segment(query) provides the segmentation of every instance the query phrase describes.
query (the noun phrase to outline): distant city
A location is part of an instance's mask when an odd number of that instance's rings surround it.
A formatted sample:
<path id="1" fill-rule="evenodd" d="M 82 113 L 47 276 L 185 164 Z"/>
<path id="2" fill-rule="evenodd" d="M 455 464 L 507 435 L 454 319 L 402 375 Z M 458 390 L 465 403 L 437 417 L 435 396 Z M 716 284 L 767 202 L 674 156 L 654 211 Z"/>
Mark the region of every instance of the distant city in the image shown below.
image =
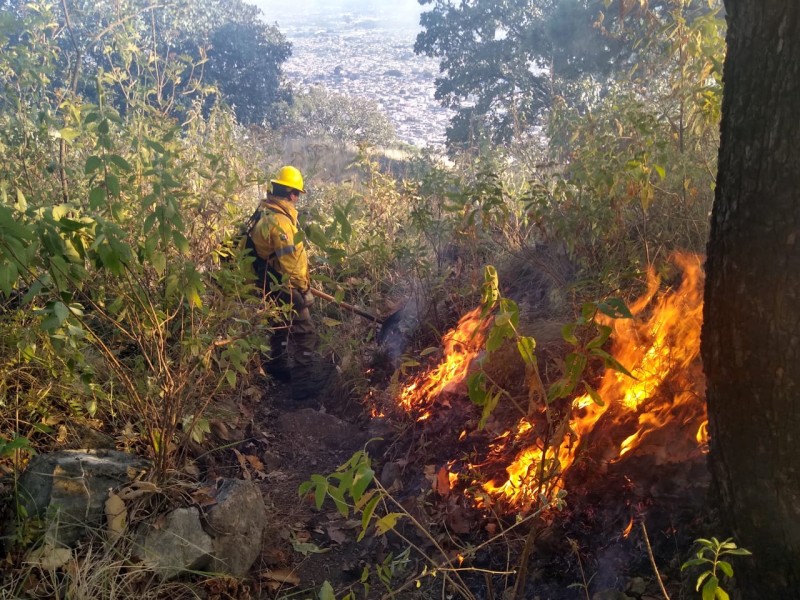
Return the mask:
<path id="1" fill-rule="evenodd" d="M 267 21 L 276 24 L 293 46 L 293 52 L 284 69 L 288 79 L 297 89 L 319 84 L 334 92 L 372 100 L 392 122 L 401 141 L 421 147 L 442 145 L 450 112 L 440 106 L 434 97 L 434 81 L 438 71 L 437 60 L 414 54 L 413 47 L 419 28 L 419 17 L 422 7 L 414 0 L 397 0 L 389 6 L 363 0 L 297 0 L 288 9 L 286 0 L 260 0 L 253 3 L 261 8 Z"/>

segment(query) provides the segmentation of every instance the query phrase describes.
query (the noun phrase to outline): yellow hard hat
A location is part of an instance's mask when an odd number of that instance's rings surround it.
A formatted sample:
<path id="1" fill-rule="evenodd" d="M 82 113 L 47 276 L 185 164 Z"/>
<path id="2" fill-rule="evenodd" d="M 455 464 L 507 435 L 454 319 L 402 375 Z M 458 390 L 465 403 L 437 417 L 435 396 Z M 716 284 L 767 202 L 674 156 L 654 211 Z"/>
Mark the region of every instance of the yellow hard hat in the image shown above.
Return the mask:
<path id="1" fill-rule="evenodd" d="M 286 187 L 298 190 L 302 193 L 305 193 L 303 178 L 301 172 L 296 168 L 288 165 L 281 168 L 276 178 L 271 180 L 271 183 L 286 186 Z"/>

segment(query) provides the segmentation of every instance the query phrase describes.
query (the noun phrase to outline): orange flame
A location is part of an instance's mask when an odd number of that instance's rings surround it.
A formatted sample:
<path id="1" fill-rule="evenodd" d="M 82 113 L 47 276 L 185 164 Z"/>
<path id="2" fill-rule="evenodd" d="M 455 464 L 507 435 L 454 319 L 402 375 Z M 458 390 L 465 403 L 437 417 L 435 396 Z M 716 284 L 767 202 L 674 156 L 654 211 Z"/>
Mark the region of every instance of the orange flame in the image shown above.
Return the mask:
<path id="1" fill-rule="evenodd" d="M 450 390 L 466 378 L 471 362 L 478 356 L 484 341 L 488 321 L 481 318 L 481 311 L 479 307 L 462 316 L 458 324 L 443 337 L 444 359 L 435 369 L 417 378 L 402 390 L 399 401 L 402 407 L 408 411 L 417 410 L 422 411 L 419 420 L 427 419 L 430 415 L 427 410 L 441 393 Z"/>
<path id="2" fill-rule="evenodd" d="M 646 439 L 670 422 L 676 423 L 681 429 L 693 427 L 692 437 L 702 446 L 707 440 L 703 377 L 697 368 L 694 373 L 691 368 L 699 353 L 702 316 L 703 273 L 698 255 L 677 254 L 674 260 L 683 269 L 683 278 L 679 289 L 673 293 L 657 294 L 661 282 L 651 270 L 648 277 L 648 291 L 631 306 L 635 318 L 653 304 L 649 319 L 617 320 L 610 324 L 614 330 L 612 355 L 632 373 L 634 379 L 614 370 L 607 370 L 598 391 L 605 404 L 597 406 L 588 394 L 573 400 L 573 417 L 570 423 L 575 439 L 568 436 L 557 452 L 557 469 L 562 475 L 574 461 L 577 441 L 593 430 L 599 419 L 608 411 L 613 409 L 614 424 L 637 420 L 638 430 L 621 442 L 617 458 L 635 450 Z M 483 486 L 488 493 L 502 497 L 514 506 L 523 507 L 531 501 L 531 485 L 529 476 L 534 468 L 541 468 L 542 452 L 539 447 L 524 449 L 507 469 L 508 480 L 499 486 L 489 482 Z M 546 457 L 545 463 L 551 462 L 553 457 Z"/>
<path id="3" fill-rule="evenodd" d="M 529 508 L 543 489 L 540 482 L 547 477 L 558 490 L 564 474 L 574 461 L 579 442 L 595 429 L 597 423 L 605 414 L 604 426 L 619 430 L 617 426 L 636 427 L 636 431 L 620 441 L 611 460 L 617 460 L 645 445 L 661 444 L 664 460 L 678 460 L 704 449 L 708 439 L 704 397 L 704 379 L 698 365 L 703 302 L 703 274 L 700 256 L 679 253 L 673 259 L 683 272 L 682 282 L 678 290 L 660 293 L 660 279 L 651 271 L 648 275 L 648 290 L 629 307 L 635 319 L 608 320 L 613 330 L 611 355 L 632 373 L 633 378 L 608 368 L 598 389 L 604 405 L 597 405 L 588 394 L 573 399 L 569 429 L 558 437 L 564 441 L 548 448 L 545 454 L 540 440 L 518 452 L 512 463 L 506 467 L 507 479 L 501 482 L 486 482 L 481 485 L 490 496 L 521 509 Z M 400 395 L 400 403 L 405 409 L 423 411 L 419 419 L 427 419 L 437 396 L 464 380 L 471 362 L 479 355 L 488 323 L 480 318 L 480 308 L 463 316 L 456 328 L 446 335 L 444 359 L 436 368 L 405 387 Z M 532 424 L 523 418 L 513 429 L 497 437 L 492 445 L 494 449 L 529 440 Z M 668 425 L 673 428 L 667 435 L 657 433 Z M 681 432 L 681 436 L 674 436 L 674 428 Z M 647 308 L 649 317 L 642 317 Z"/>
<path id="4" fill-rule="evenodd" d="M 631 517 L 628 524 L 624 529 L 622 534 L 623 538 L 627 538 L 629 535 L 633 527 L 634 523 L 634 521 L 633 517 Z"/>

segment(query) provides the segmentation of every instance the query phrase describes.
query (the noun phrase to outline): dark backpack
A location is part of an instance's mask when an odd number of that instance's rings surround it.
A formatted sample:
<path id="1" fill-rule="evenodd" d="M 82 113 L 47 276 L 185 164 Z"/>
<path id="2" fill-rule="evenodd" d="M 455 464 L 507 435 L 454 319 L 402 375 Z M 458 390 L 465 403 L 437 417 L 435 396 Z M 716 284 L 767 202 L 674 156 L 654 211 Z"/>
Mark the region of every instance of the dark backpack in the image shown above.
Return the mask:
<path id="1" fill-rule="evenodd" d="M 251 236 L 253 230 L 260 220 L 265 210 L 287 214 L 277 206 L 267 204 L 267 207 L 261 206 L 257 207 L 254 212 L 240 228 L 239 239 L 244 238 L 244 254 L 254 257 L 253 267 L 256 277 L 256 284 L 265 295 L 270 293 L 280 287 L 282 280 L 282 274 L 273 267 L 270 263 L 272 258 L 274 258 L 274 253 L 267 259 L 261 258 L 258 254 Z"/>

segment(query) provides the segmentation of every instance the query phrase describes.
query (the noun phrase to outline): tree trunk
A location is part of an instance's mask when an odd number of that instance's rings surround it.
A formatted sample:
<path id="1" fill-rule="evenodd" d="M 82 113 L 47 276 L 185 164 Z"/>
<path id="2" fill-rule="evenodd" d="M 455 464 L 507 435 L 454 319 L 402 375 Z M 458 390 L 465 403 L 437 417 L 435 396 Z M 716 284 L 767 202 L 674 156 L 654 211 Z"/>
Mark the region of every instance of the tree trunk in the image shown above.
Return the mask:
<path id="1" fill-rule="evenodd" d="M 708 252 L 702 354 L 708 381 L 707 393 L 711 440 L 710 465 L 719 493 L 721 514 L 728 531 L 708 534 L 734 537 L 737 544 L 754 552 L 754 558 L 733 558 L 738 588 L 744 599 L 800 598 L 800 152 L 800 0 L 725 0 L 728 17 L 728 54 L 725 62 L 719 170 Z"/>

